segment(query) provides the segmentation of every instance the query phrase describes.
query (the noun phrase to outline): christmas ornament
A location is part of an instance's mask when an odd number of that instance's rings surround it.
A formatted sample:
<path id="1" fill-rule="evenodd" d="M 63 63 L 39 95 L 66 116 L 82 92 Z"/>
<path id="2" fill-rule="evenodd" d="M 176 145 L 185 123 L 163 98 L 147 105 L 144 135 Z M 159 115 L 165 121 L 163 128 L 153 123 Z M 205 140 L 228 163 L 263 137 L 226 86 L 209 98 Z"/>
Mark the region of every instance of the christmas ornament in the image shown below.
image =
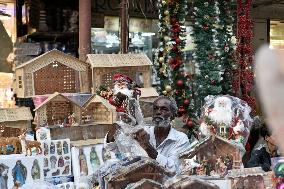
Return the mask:
<path id="1" fill-rule="evenodd" d="M 184 83 L 183 80 L 178 80 L 176 84 L 177 84 L 178 87 L 182 87 Z"/>
<path id="2" fill-rule="evenodd" d="M 168 84 L 165 88 L 166 91 L 169 92 L 172 90 L 171 86 L 169 85 Z"/>

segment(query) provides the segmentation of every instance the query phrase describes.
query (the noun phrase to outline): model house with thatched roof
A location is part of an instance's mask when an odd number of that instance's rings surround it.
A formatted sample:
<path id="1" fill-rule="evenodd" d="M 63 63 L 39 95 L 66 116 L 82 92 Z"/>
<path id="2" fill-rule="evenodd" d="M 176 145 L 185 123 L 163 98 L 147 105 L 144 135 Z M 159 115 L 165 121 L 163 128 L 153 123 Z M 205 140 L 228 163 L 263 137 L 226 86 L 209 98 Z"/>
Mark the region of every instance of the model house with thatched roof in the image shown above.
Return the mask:
<path id="1" fill-rule="evenodd" d="M 83 105 L 84 109 L 82 113 L 82 123 L 85 124 L 91 123 L 96 124 L 112 124 L 116 122 L 116 108 L 112 105 L 105 99 L 98 95 L 94 95 Z"/>
<path id="2" fill-rule="evenodd" d="M 190 149 L 180 154 L 180 160 L 184 161 L 188 159 L 196 158 L 196 162 L 200 164 L 200 166 L 194 174 L 203 175 L 209 175 L 213 176 L 217 175 L 223 177 L 227 174 L 228 170 L 235 169 L 239 169 L 242 165 L 242 156 L 245 151 L 244 147 L 218 136 L 213 136 L 213 135 L 202 140 Z"/>
<path id="3" fill-rule="evenodd" d="M 65 126 L 63 125 L 69 124 L 69 126 L 79 125 L 81 122 L 81 112 L 82 107 L 78 104 L 73 101 L 62 94 L 56 92 L 53 94 L 48 96 L 41 104 L 36 107 L 34 111 L 36 112 L 36 122 L 38 126 L 47 125 L 51 126 L 52 125 L 60 125 Z"/>
<path id="4" fill-rule="evenodd" d="M 24 129 L 31 128 L 31 122 L 33 119 L 30 109 L 31 108 L 25 107 L 17 107 L 15 108 L 1 108 L 0 111 L 0 130 L 2 135 L 0 136 L 5 137 L 17 137 L 21 134 L 21 130 Z"/>
<path id="5" fill-rule="evenodd" d="M 112 88 L 113 82 L 112 78 L 115 73 L 120 73 L 128 75 L 131 78 L 141 87 L 146 88 L 151 87 L 151 78 L 152 72 L 151 67 L 152 63 L 148 57 L 144 54 L 87 54 L 87 63 L 91 64 L 92 74 L 92 91 L 94 92 L 98 90 L 101 85 Z"/>
<path id="6" fill-rule="evenodd" d="M 104 180 L 106 184 L 107 188 L 119 189 L 124 188 L 131 183 L 135 183 L 141 180 L 142 179 L 149 179 L 159 183 L 162 183 L 164 178 L 168 177 L 173 176 L 173 173 L 167 171 L 164 167 L 159 165 L 157 161 L 147 158 L 142 158 L 142 159 L 132 163 L 131 162 L 127 163 L 120 168 L 115 171 L 113 171 L 104 177 Z"/>
<path id="7" fill-rule="evenodd" d="M 242 189 L 261 188 L 265 188 L 269 186 L 265 186 L 264 178 L 267 174 L 268 175 L 265 171 L 263 171 L 261 167 L 252 167 L 254 168 L 250 168 L 234 169 L 229 171 L 226 177 L 227 178 L 231 180 L 232 186 L 231 188 L 234 189 L 242 188 Z"/>
<path id="8" fill-rule="evenodd" d="M 57 50 L 52 50 L 16 67 L 15 72 L 15 77 L 14 81 L 15 91 L 18 97 L 23 98 L 30 97 L 35 95 L 52 94 L 55 92 L 64 93 L 89 92 L 88 70 L 89 66 L 85 63 L 74 57 Z"/>

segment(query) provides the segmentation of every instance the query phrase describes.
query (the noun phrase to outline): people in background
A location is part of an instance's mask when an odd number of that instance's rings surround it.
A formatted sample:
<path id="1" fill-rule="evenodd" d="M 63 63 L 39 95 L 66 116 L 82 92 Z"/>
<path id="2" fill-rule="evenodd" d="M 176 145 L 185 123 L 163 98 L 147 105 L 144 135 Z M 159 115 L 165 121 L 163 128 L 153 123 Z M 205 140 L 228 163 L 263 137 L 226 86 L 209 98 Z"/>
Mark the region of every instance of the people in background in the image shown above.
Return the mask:
<path id="1" fill-rule="evenodd" d="M 275 139 L 273 135 L 268 128 L 267 128 L 265 124 L 261 129 L 260 131 L 260 135 L 263 137 L 264 141 L 264 143 L 262 144 L 256 149 L 252 152 L 250 160 L 247 163 L 247 167 L 260 167 L 266 172 L 271 170 L 271 158 L 275 157 L 279 157 L 280 154 L 279 154 L 277 146 L 275 142 Z"/>

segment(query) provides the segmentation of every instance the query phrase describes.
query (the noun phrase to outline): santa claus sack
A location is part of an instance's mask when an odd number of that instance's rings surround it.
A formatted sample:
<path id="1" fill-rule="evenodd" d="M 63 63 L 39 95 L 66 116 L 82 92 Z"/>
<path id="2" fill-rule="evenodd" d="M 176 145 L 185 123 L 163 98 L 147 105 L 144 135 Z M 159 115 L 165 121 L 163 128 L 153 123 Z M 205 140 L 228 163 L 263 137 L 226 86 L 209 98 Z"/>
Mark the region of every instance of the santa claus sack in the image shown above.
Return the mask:
<path id="1" fill-rule="evenodd" d="M 205 103 L 202 109 L 201 119 L 202 121 L 200 127 L 200 135 L 203 137 L 207 137 L 211 135 L 217 135 L 229 140 L 238 144 L 245 145 L 247 141 L 252 123 L 252 119 L 250 115 L 251 109 L 247 103 L 239 98 L 227 95 L 222 95 L 214 96 L 210 95 L 205 98 Z"/>

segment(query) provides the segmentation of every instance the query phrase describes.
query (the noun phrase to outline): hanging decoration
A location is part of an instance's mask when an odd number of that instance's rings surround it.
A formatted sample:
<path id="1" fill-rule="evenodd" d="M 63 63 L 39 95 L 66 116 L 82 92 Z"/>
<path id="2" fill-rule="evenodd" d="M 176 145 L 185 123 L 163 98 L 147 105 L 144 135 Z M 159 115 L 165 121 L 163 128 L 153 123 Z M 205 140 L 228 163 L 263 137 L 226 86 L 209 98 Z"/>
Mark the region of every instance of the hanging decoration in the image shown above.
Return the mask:
<path id="1" fill-rule="evenodd" d="M 158 0 L 159 16 L 159 29 L 158 34 L 159 32 L 160 40 L 159 45 L 155 55 L 155 59 L 154 64 L 157 76 L 158 83 L 157 88 L 157 90 L 165 95 L 166 95 L 171 92 L 171 87 L 170 83 L 169 70 L 167 63 L 168 59 L 169 46 L 170 42 L 169 29 L 169 24 L 170 20 L 169 15 L 168 4 L 166 0 Z"/>
<path id="2" fill-rule="evenodd" d="M 193 26 L 193 32 L 192 36 L 195 44 L 195 50 L 193 54 L 193 60 L 197 68 L 196 74 L 195 87 L 195 110 L 199 115 L 202 106 L 204 102 L 205 97 L 209 95 L 217 95 L 222 93 L 222 85 L 221 85 L 223 78 L 224 67 L 220 59 L 223 50 L 220 45 L 220 40 L 217 35 L 217 20 L 219 19 L 218 15 L 220 14 L 219 8 L 218 1 L 201 0 L 197 0 L 193 2 L 194 8 L 194 14 L 193 12 L 195 23 Z"/>
<path id="3" fill-rule="evenodd" d="M 233 24 L 234 20 L 233 13 L 233 5 L 232 0 L 218 0 L 218 5 L 219 11 L 216 13 L 218 14 L 217 21 L 216 29 L 217 31 L 217 38 L 219 42 L 217 45 L 219 53 L 218 55 L 218 59 L 223 67 L 223 69 L 220 73 L 222 78 L 221 84 L 222 88 L 222 94 L 226 95 L 227 94 L 232 94 L 232 86 L 233 70 L 233 66 L 235 63 L 234 53 L 235 51 L 235 46 L 232 42 L 233 32 Z"/>
<path id="4" fill-rule="evenodd" d="M 185 16 L 187 13 L 187 0 L 158 0 L 159 14 L 159 27 L 160 43 L 156 54 L 156 58 L 155 63 L 156 71 L 159 81 L 157 88 L 160 93 L 166 96 L 173 96 L 177 102 L 178 108 L 178 116 L 183 118 L 184 123 L 184 127 L 190 128 L 192 131 L 194 127 L 195 129 L 196 121 L 191 114 L 193 113 L 192 108 L 193 104 L 191 100 L 191 89 L 189 85 L 189 81 L 191 78 L 191 74 L 185 72 L 184 67 L 184 54 L 182 50 L 185 46 Z M 189 137 L 191 137 L 192 132 L 189 132 Z"/>
<path id="5" fill-rule="evenodd" d="M 254 97 L 252 95 L 254 77 L 252 69 L 253 53 L 252 47 L 253 31 L 252 32 L 253 26 L 250 16 L 251 0 L 237 0 L 237 15 L 238 19 L 237 22 L 238 27 L 237 32 L 237 50 L 236 54 L 237 62 L 236 69 L 234 72 L 233 91 L 235 95 L 248 103 L 252 108 L 252 112 L 255 113 L 256 102 Z"/>

